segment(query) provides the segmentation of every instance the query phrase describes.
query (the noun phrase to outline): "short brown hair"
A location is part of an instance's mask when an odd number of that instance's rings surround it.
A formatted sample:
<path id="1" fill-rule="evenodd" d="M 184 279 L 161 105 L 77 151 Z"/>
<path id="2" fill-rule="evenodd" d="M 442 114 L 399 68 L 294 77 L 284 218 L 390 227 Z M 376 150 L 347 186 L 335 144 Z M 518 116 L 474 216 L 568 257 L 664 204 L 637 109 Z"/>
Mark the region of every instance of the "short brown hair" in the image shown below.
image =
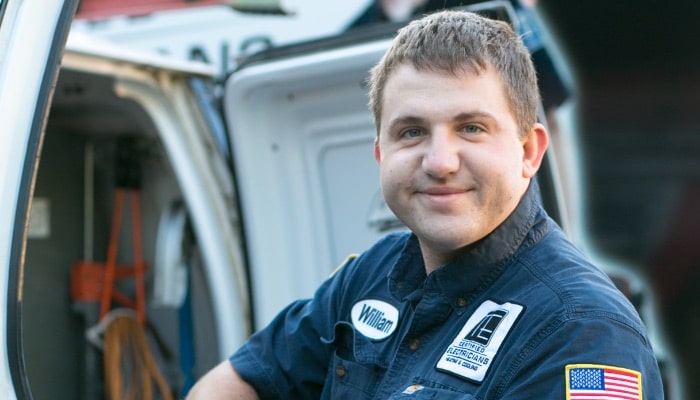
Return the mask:
<path id="1" fill-rule="evenodd" d="M 379 133 L 384 88 L 391 73 L 397 66 L 406 63 L 411 65 L 418 70 L 443 71 L 454 75 L 467 71 L 478 73 L 491 65 L 497 70 L 502 79 L 508 101 L 522 134 L 526 134 L 537 121 L 537 109 L 539 102 L 539 94 L 535 69 L 528 50 L 520 39 L 507 23 L 490 19 L 465 11 L 441 11 L 413 21 L 399 30 L 391 46 L 376 66 L 372 68 L 369 80 L 370 87 L 369 105 L 374 115 L 377 131 Z"/>

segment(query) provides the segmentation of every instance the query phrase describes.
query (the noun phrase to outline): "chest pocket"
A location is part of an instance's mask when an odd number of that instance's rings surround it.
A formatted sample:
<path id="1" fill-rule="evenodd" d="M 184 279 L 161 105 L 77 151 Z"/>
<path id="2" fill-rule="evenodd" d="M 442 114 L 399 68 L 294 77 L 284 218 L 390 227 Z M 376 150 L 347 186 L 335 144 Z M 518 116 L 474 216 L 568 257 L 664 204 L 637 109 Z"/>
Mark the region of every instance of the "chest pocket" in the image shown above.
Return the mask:
<path id="1" fill-rule="evenodd" d="M 331 344 L 335 349 L 326 380 L 323 398 L 336 399 L 344 398 L 361 400 L 370 399 L 374 396 L 378 386 L 385 373 L 387 365 L 385 355 L 390 347 L 389 339 L 382 341 L 372 341 L 360 334 L 355 332 L 351 324 L 346 322 L 339 322 L 335 328 L 335 336 L 330 339 L 323 339 L 324 342 Z"/>
<path id="2" fill-rule="evenodd" d="M 414 384 L 405 388 L 402 392 L 395 393 L 386 400 L 420 400 L 431 399 L 458 400 L 469 400 L 474 399 L 473 395 L 463 393 L 453 389 L 431 382 L 423 381 L 420 383 Z"/>
<path id="3" fill-rule="evenodd" d="M 388 398 L 388 400 L 425 400 L 430 399 L 453 400 L 467 400 L 474 399 L 473 395 L 468 395 L 450 391 L 438 389 L 426 388 L 419 391 L 408 394 L 406 393 L 399 393 Z"/>

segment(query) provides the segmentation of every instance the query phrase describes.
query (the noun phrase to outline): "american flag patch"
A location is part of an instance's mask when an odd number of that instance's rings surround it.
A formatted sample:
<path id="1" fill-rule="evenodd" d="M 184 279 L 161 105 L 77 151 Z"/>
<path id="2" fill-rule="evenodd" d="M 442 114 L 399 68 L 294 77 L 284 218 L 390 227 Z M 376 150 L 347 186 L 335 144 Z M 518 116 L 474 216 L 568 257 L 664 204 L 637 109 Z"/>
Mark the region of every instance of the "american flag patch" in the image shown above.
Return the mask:
<path id="1" fill-rule="evenodd" d="M 638 371 L 603 365 L 591 364 L 575 364 L 566 366 L 566 400 L 642 400 L 641 375 Z"/>

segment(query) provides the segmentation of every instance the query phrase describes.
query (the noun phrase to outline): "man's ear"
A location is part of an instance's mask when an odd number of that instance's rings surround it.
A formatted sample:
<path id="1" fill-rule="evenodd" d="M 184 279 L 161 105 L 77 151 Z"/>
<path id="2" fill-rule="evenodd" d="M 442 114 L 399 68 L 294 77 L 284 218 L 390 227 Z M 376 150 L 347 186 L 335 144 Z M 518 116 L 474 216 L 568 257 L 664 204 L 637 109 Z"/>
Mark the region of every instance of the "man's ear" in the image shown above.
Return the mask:
<path id="1" fill-rule="evenodd" d="M 549 136 L 543 124 L 536 123 L 532 128 L 523 141 L 523 168 L 522 170 L 523 178 L 532 178 L 538 170 L 540 166 L 549 142 Z"/>
<path id="2" fill-rule="evenodd" d="M 379 147 L 379 137 L 375 137 L 374 142 L 374 156 L 375 160 L 379 163 L 381 160 L 381 155 Z"/>

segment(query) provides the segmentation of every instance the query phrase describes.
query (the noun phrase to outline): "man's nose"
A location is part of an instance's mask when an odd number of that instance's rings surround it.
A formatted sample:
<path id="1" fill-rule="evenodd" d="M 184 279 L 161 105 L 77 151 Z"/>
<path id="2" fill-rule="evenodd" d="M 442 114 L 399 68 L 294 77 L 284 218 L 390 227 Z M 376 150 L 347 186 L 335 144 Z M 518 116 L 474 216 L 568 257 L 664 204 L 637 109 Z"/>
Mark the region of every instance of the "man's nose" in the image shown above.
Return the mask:
<path id="1" fill-rule="evenodd" d="M 423 155 L 422 167 L 427 174 L 435 178 L 444 178 L 458 171 L 460 163 L 458 148 L 455 137 L 444 131 L 437 131 L 431 133 L 424 156 Z"/>

